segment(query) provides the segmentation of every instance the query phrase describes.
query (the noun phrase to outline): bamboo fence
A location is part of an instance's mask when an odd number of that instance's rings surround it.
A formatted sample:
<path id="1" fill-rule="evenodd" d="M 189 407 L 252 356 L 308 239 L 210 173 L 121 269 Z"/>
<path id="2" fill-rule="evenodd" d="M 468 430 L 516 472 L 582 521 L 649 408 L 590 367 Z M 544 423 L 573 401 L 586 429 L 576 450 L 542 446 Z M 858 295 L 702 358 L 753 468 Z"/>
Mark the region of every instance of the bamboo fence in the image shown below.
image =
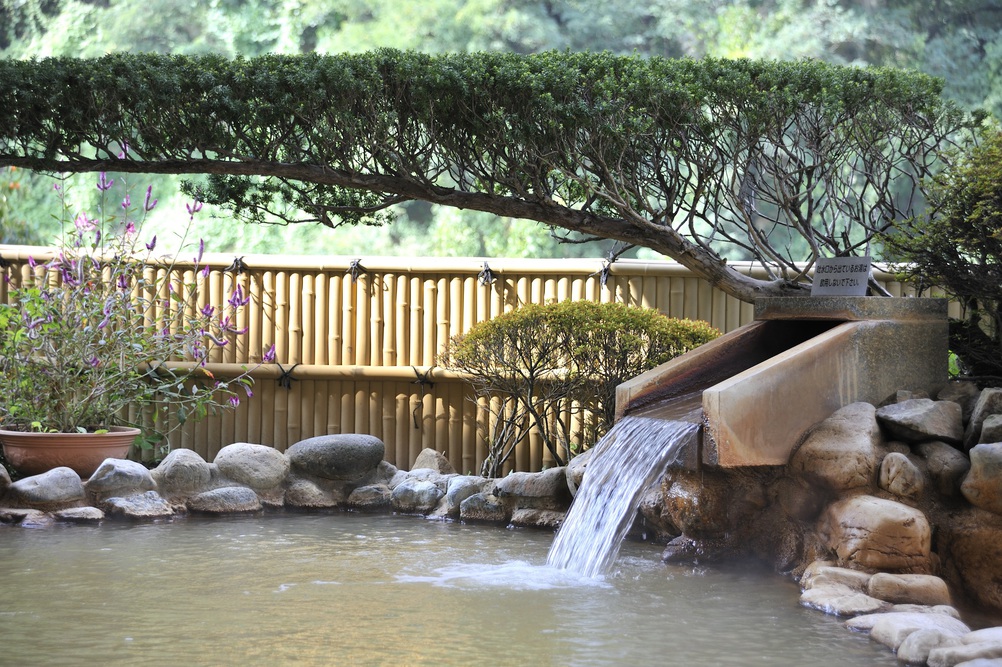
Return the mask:
<path id="1" fill-rule="evenodd" d="M 253 367 L 254 393 L 237 408 L 182 427 L 172 435 L 170 446 L 190 448 L 210 462 L 221 448 L 236 441 L 263 444 L 283 450 L 302 439 L 324 434 L 367 433 L 383 439 L 386 461 L 408 469 L 423 448 L 432 448 L 444 454 L 461 473 L 478 473 L 487 451 L 481 435 L 486 415 L 462 377 L 438 367 L 437 358 L 450 337 L 466 332 L 475 324 L 525 304 L 579 299 L 653 307 L 672 317 L 704 320 L 725 333 L 753 320 L 753 307 L 719 291 L 673 262 L 620 260 L 608 266 L 601 260 L 554 260 L 459 258 L 370 258 L 251 255 L 240 257 L 206 254 L 201 264 L 210 266 L 203 302 L 222 303 L 238 283 L 252 297 L 237 323 L 249 331 L 213 354 L 208 369 L 220 377 Z M 0 245 L 0 253 L 11 286 L 30 277 L 29 256 L 42 263 L 52 257 L 52 249 Z M 532 439 L 517 451 L 507 469 L 537 471 L 553 463 L 537 437 Z M 889 274 L 878 275 L 892 294 L 902 295 L 906 288 Z M 277 363 L 258 366 L 263 352 L 274 343 Z M 193 263 L 176 262 L 174 271 L 191 275 Z M 0 298 L 7 298 L 8 281 L 2 281 Z"/>

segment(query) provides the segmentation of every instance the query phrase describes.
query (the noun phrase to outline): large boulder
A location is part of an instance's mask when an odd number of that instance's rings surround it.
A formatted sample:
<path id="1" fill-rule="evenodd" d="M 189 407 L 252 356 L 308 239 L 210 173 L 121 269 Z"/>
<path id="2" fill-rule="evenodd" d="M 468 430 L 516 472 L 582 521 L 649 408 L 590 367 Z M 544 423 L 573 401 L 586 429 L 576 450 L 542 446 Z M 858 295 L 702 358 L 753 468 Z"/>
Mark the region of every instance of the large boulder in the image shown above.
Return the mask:
<path id="1" fill-rule="evenodd" d="M 985 418 L 979 438 L 979 444 L 997 443 L 1002 442 L 1002 414 L 994 414 Z"/>
<path id="2" fill-rule="evenodd" d="M 900 612 L 890 612 L 879 616 L 874 623 L 870 632 L 871 638 L 889 647 L 893 650 L 897 650 L 909 635 L 920 630 L 935 630 L 948 637 L 954 637 L 959 640 L 962 636 L 970 632 L 970 628 L 960 620 L 944 614 L 936 614 Z"/>
<path id="3" fill-rule="evenodd" d="M 839 564 L 850 568 L 896 571 L 904 570 L 926 572 L 930 568 L 931 538 L 930 524 L 922 512 L 897 502 L 866 495 L 860 495 L 837 501 L 828 507 L 821 519 L 819 531 L 828 545 L 838 556 Z"/>
<path id="4" fill-rule="evenodd" d="M 800 601 L 801 605 L 821 611 L 828 614 L 844 617 L 849 617 L 880 612 L 888 609 L 890 604 L 880 599 L 868 595 L 843 584 L 830 583 L 822 585 L 818 585 L 804 591 L 801 596 Z"/>
<path id="5" fill-rule="evenodd" d="M 508 506 L 492 494 L 483 492 L 472 495 L 460 503 L 460 517 L 465 522 L 473 522 L 503 524 L 510 520 L 512 512 Z"/>
<path id="6" fill-rule="evenodd" d="M 985 420 L 992 415 L 1002 414 L 1002 388 L 986 388 L 981 392 L 975 405 L 963 436 L 964 449 L 970 449 L 981 441 L 981 433 Z"/>
<path id="7" fill-rule="evenodd" d="M 347 491 L 342 484 L 329 483 L 319 483 L 313 480 L 295 477 L 291 477 L 285 490 L 284 501 L 287 507 L 306 509 L 323 509 L 337 507 L 345 503 Z"/>
<path id="8" fill-rule="evenodd" d="M 930 575 L 912 574 L 895 574 L 883 572 L 878 572 L 871 577 L 868 583 L 867 590 L 868 594 L 879 599 L 894 603 L 917 604 L 933 606 L 938 605 L 948 605 L 952 603 L 948 587 L 945 581 L 939 577 Z"/>
<path id="9" fill-rule="evenodd" d="M 944 576 L 961 587 L 966 595 L 978 605 L 1002 612 L 1002 517 L 982 510 L 972 508 L 965 511 L 952 513 L 949 521 L 940 523 L 937 532 L 937 549 L 945 569 Z"/>
<path id="10" fill-rule="evenodd" d="M 961 491 L 964 497 L 974 506 L 997 514 L 1002 515 L 1002 443 L 976 445 L 969 451 L 971 467 L 961 486 Z"/>
<path id="11" fill-rule="evenodd" d="M 494 491 L 496 496 L 514 507 L 563 511 L 568 508 L 572 499 L 563 467 L 555 467 L 537 473 L 515 472 L 497 480 Z"/>
<path id="12" fill-rule="evenodd" d="M 945 497 L 952 497 L 957 495 L 962 481 L 970 467 L 970 459 L 954 447 L 939 441 L 930 441 L 916 445 L 916 451 L 924 458 L 929 475 L 936 490 Z"/>
<path id="13" fill-rule="evenodd" d="M 289 458 L 274 448 L 258 444 L 244 443 L 235 443 L 222 448 L 213 460 L 221 475 L 232 481 L 258 491 L 274 489 L 285 481 L 290 469 Z"/>
<path id="14" fill-rule="evenodd" d="M 391 494 L 391 504 L 396 510 L 407 513 L 416 513 L 427 514 L 436 508 L 444 493 L 435 483 L 427 480 L 413 479 L 408 479 L 394 488 Z"/>
<path id="15" fill-rule="evenodd" d="M 29 507 L 48 511 L 80 505 L 85 498 L 85 490 L 80 476 L 69 467 L 57 467 L 43 473 L 25 478 L 12 483 L 7 491 L 6 502 L 16 507 Z"/>
<path id="16" fill-rule="evenodd" d="M 876 483 L 879 464 L 885 454 L 875 408 L 867 403 L 860 402 L 845 406 L 823 421 L 810 433 L 802 444 L 792 455 L 789 466 L 790 470 L 811 482 L 819 483 L 831 490 L 838 492 L 854 489 L 872 489 Z"/>
<path id="17" fill-rule="evenodd" d="M 257 495 L 251 488 L 240 486 L 233 486 L 219 488 L 204 492 L 190 498 L 186 503 L 189 510 L 195 512 L 213 514 L 224 514 L 254 512 L 262 510 L 262 505 Z"/>
<path id="18" fill-rule="evenodd" d="M 117 495 L 128 495 L 134 493 L 140 493 L 151 490 L 155 490 L 157 486 L 148 468 L 140 463 L 123 459 L 106 459 L 97 469 L 84 485 L 86 492 L 98 498 L 102 498 Z"/>
<path id="19" fill-rule="evenodd" d="M 155 491 L 148 491 L 144 493 L 111 497 L 101 501 L 100 506 L 108 516 L 134 520 L 155 520 L 168 518 L 175 514 L 174 507 Z"/>
<path id="20" fill-rule="evenodd" d="M 441 474 L 455 474 L 456 471 L 445 455 L 432 448 L 425 448 L 418 454 L 412 467 L 412 470 L 421 469 L 431 469 Z"/>
<path id="21" fill-rule="evenodd" d="M 389 507 L 391 503 L 391 490 L 386 484 L 371 484 L 356 488 L 349 495 L 346 501 L 347 505 L 353 508 L 363 510 L 372 510 L 383 509 Z"/>
<path id="22" fill-rule="evenodd" d="M 961 405 L 964 424 L 969 422 L 979 395 L 980 391 L 975 383 L 970 381 L 950 381 L 940 391 L 936 397 L 939 400 L 947 400 L 952 401 Z"/>
<path id="23" fill-rule="evenodd" d="M 196 494 L 208 488 L 213 480 L 213 467 L 198 454 L 192 450 L 186 449 L 176 449 L 171 451 L 151 473 L 152 477 L 156 481 L 160 494 L 169 498 L 185 497 Z"/>
<path id="24" fill-rule="evenodd" d="M 911 499 L 918 498 L 925 489 L 925 477 L 919 468 L 904 454 L 897 452 L 892 452 L 886 455 L 880 465 L 879 480 L 879 487 L 896 496 Z"/>
<path id="25" fill-rule="evenodd" d="M 964 437 L 963 414 L 961 406 L 953 401 L 934 401 L 930 399 L 913 399 L 884 406 L 876 411 L 877 420 L 894 437 L 910 443 L 937 440 L 959 444 Z"/>
<path id="26" fill-rule="evenodd" d="M 361 479 L 373 473 L 383 459 L 385 452 L 385 445 L 380 439 L 370 435 L 356 434 L 338 434 L 319 436 L 300 441 L 291 446 L 286 452 L 292 467 L 302 473 L 323 479 L 352 481 Z"/>

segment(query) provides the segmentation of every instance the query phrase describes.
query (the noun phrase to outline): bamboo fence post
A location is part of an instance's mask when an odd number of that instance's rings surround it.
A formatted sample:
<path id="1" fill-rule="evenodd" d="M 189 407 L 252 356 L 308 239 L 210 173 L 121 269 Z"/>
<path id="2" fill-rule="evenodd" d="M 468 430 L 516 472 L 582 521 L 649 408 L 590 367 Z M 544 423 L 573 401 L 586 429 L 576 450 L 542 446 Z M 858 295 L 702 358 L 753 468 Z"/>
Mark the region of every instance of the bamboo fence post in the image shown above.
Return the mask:
<path id="1" fill-rule="evenodd" d="M 328 347 L 327 358 L 331 364 L 340 365 L 344 363 L 343 346 L 344 314 L 342 304 L 343 293 L 342 276 L 333 273 L 328 280 L 328 303 L 327 307 L 328 331 Z"/>
<path id="2" fill-rule="evenodd" d="M 411 336 L 408 335 L 409 327 L 410 298 L 409 279 L 405 274 L 399 274 L 396 279 L 394 287 L 395 291 L 395 307 L 396 311 L 394 333 L 395 348 L 397 352 L 397 358 L 400 365 L 409 365 L 411 358 L 409 349 Z"/>
<path id="3" fill-rule="evenodd" d="M 384 273 L 381 281 L 382 323 L 381 334 L 383 338 L 382 343 L 377 349 L 381 349 L 381 355 L 380 363 L 385 366 L 397 366 L 397 352 L 399 341 L 397 334 L 397 325 L 396 318 L 397 314 L 396 293 L 396 276 L 391 273 Z"/>
<path id="4" fill-rule="evenodd" d="M 328 338 L 330 330 L 330 318 L 328 284 L 328 275 L 322 271 L 316 274 L 314 285 L 315 294 L 313 304 L 314 315 L 310 318 L 314 323 L 313 343 L 314 351 L 313 357 L 314 363 L 323 365 L 331 363 L 328 352 L 329 348 Z"/>
<path id="5" fill-rule="evenodd" d="M 356 310 L 355 297 L 357 293 L 355 282 L 348 278 L 342 277 L 341 303 L 342 331 L 341 340 L 342 352 L 341 363 L 351 365 L 357 364 L 354 335 L 356 324 Z"/>
<path id="6" fill-rule="evenodd" d="M 409 406 L 411 395 L 407 390 L 407 386 L 401 383 L 396 383 L 392 386 L 395 391 L 395 438 L 391 462 L 398 467 L 404 467 L 407 459 L 409 448 L 409 433 L 411 429 Z"/>
<path id="7" fill-rule="evenodd" d="M 314 429 L 315 421 L 316 403 L 315 399 L 316 391 L 316 385 L 321 381 L 310 379 L 302 380 L 302 387 L 300 388 L 301 400 L 300 406 L 301 410 L 300 419 L 295 422 L 298 426 L 298 432 L 294 433 L 290 430 L 290 437 L 287 444 L 290 446 L 303 439 L 311 437 L 317 434 Z"/>
<path id="8" fill-rule="evenodd" d="M 424 335 L 424 310 L 422 302 L 422 288 L 423 282 L 421 276 L 411 276 L 409 288 L 410 296 L 409 343 L 408 364 L 418 366 L 422 364 L 421 352 Z"/>

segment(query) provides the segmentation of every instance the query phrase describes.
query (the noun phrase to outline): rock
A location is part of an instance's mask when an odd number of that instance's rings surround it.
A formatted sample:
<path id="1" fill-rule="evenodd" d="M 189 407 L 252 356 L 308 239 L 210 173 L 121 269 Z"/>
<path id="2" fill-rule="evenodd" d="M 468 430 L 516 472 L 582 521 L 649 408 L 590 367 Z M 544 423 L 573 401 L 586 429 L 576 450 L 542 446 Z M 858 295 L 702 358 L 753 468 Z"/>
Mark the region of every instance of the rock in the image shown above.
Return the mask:
<path id="1" fill-rule="evenodd" d="M 418 455 L 411 469 L 431 469 L 441 474 L 454 474 L 457 472 L 447 458 L 441 453 L 431 448 L 425 448 Z"/>
<path id="2" fill-rule="evenodd" d="M 176 449 L 171 451 L 151 473 L 160 493 L 169 498 L 183 497 L 196 494 L 208 488 L 212 480 L 212 467 L 194 451 L 187 449 Z"/>
<path id="3" fill-rule="evenodd" d="M 974 506 L 1002 516 L 1002 443 L 977 445 L 969 451 L 971 467 L 961 485 L 961 493 Z"/>
<path id="4" fill-rule="evenodd" d="M 511 524 L 518 527 L 527 527 L 554 530 L 558 529 L 563 522 L 566 515 L 562 512 L 551 510 L 546 510 L 531 508 L 524 508 L 522 509 L 516 509 L 512 514 L 510 521 Z"/>
<path id="5" fill-rule="evenodd" d="M 566 480 L 564 467 L 555 467 L 537 473 L 515 472 L 496 480 L 494 493 L 500 499 L 513 503 L 515 507 L 557 510 L 564 511 L 569 507 L 572 498 Z"/>
<path id="6" fill-rule="evenodd" d="M 908 457 L 901 453 L 891 452 L 881 461 L 879 476 L 879 487 L 896 496 L 913 499 L 920 496 L 924 490 L 925 482 L 924 476 L 917 466 L 910 461 Z"/>
<path id="7" fill-rule="evenodd" d="M 870 638 L 889 647 L 893 650 L 897 650 L 904 640 L 912 633 L 921 630 L 935 630 L 946 636 L 951 636 L 958 639 L 970 631 L 969 627 L 962 622 L 950 616 L 939 614 L 932 614 L 897 612 L 891 612 L 880 615 L 873 624 L 870 633 Z"/>
<path id="8" fill-rule="evenodd" d="M 929 667 L 952 667 L 975 660 L 992 660 L 998 663 L 998 659 L 1002 659 L 1002 642 L 982 642 L 971 644 L 962 644 L 954 646 L 945 646 L 931 649 L 929 653 L 928 662 Z"/>
<path id="9" fill-rule="evenodd" d="M 8 489 L 6 500 L 11 505 L 29 507 L 45 510 L 60 509 L 79 504 L 85 499 L 85 491 L 80 476 L 69 467 L 57 467 L 46 472 L 13 482 Z"/>
<path id="10" fill-rule="evenodd" d="M 927 469 L 935 487 L 942 496 L 953 497 L 957 495 L 962 481 L 970 467 L 970 459 L 954 447 L 939 441 L 930 441 L 917 445 L 916 450 L 926 461 Z"/>
<path id="11" fill-rule="evenodd" d="M 948 400 L 959 404 L 962 408 L 962 414 L 964 423 L 969 422 L 975 405 L 980 393 L 980 391 L 975 383 L 970 381 L 951 381 L 941 390 L 937 396 L 937 400 Z"/>
<path id="12" fill-rule="evenodd" d="M 996 610 L 1002 610 L 1002 517 L 976 508 L 971 508 L 965 511 L 953 513 L 949 522 L 940 524 L 937 539 L 938 550 L 949 579 L 962 587 L 965 594 L 978 605 Z"/>
<path id="13" fill-rule="evenodd" d="M 364 478 L 361 482 L 362 485 L 385 485 L 391 488 L 396 485 L 393 480 L 401 481 L 406 477 L 406 472 L 398 470 L 397 467 L 384 460 L 377 465 L 372 474 Z"/>
<path id="14" fill-rule="evenodd" d="M 694 539 L 683 536 L 679 536 L 669 541 L 664 550 L 661 557 L 665 563 L 691 563 L 697 561 L 699 557 L 699 547 Z"/>
<path id="15" fill-rule="evenodd" d="M 346 503 L 349 506 L 357 509 L 368 510 L 381 509 L 390 506 L 391 502 L 391 490 L 386 484 L 373 484 L 355 488 L 347 498 Z"/>
<path id="16" fill-rule="evenodd" d="M 24 527 L 44 527 L 51 524 L 53 520 L 51 515 L 38 509 L 24 508 L 0 508 L 0 523 L 5 524 L 15 524 Z"/>
<path id="17" fill-rule="evenodd" d="M 202 513 L 217 514 L 242 513 L 259 511 L 263 508 L 261 502 L 253 489 L 242 486 L 232 486 L 219 488 L 201 493 L 188 499 L 186 504 L 189 511 Z"/>
<path id="18" fill-rule="evenodd" d="M 838 501 L 829 506 L 822 517 L 819 531 L 828 545 L 838 556 L 839 564 L 857 568 L 895 571 L 909 569 L 927 571 L 930 565 L 931 528 L 923 512 L 896 502 L 865 495 L 861 495 Z"/>
<path id="19" fill-rule="evenodd" d="M 1002 388 L 987 388 L 982 390 L 976 402 L 963 437 L 964 449 L 969 450 L 981 441 L 981 433 L 985 420 L 992 415 L 1002 414 Z"/>
<path id="20" fill-rule="evenodd" d="M 274 448 L 258 444 L 242 443 L 234 443 L 222 448 L 217 454 L 213 462 L 223 476 L 232 481 L 258 491 L 263 491 L 273 489 L 283 483 L 290 471 L 289 459 L 285 455 Z"/>
<path id="21" fill-rule="evenodd" d="M 99 523 L 105 518 L 105 514 L 99 509 L 95 507 L 87 506 L 83 507 L 70 508 L 54 512 L 54 516 L 59 520 L 74 523 Z"/>
<path id="22" fill-rule="evenodd" d="M 866 592 L 872 574 L 864 572 L 816 562 L 806 569 L 800 580 L 801 587 L 806 590 L 817 587 L 838 584 L 859 592 Z"/>
<path id="23" fill-rule="evenodd" d="M 989 642 L 1002 643 L 1002 627 L 989 627 L 973 631 L 962 637 L 960 641 L 964 644 L 971 644 Z"/>
<path id="24" fill-rule="evenodd" d="M 582 483 L 586 471 L 596 449 L 595 447 L 591 447 L 580 454 L 571 458 L 565 468 L 566 484 L 572 496 L 576 494 Z"/>
<path id="25" fill-rule="evenodd" d="M 674 469 L 665 480 L 663 488 L 664 511 L 671 523 L 677 526 L 687 538 L 715 540 L 734 533 L 735 525 L 740 513 L 738 507 L 748 507 L 744 499 L 748 492 L 738 481 L 724 476 L 680 469 Z"/>
<path id="26" fill-rule="evenodd" d="M 931 440 L 938 440 L 950 443 L 960 443 L 964 436 L 962 407 L 953 401 L 934 401 L 930 399 L 913 399 L 881 407 L 876 412 L 877 420 L 892 436 L 910 443 L 916 443 Z"/>
<path id="27" fill-rule="evenodd" d="M 930 575 L 908 574 L 895 574 L 880 572 L 873 575 L 869 581 L 867 591 L 869 595 L 889 602 L 926 605 L 948 605 L 952 603 L 948 587 L 945 581 L 938 577 Z"/>
<path id="28" fill-rule="evenodd" d="M 395 485 L 391 488 L 394 488 L 405 481 L 427 481 L 436 485 L 444 494 L 448 488 L 449 481 L 457 476 L 456 474 L 444 475 L 431 468 L 417 468 L 409 472 L 405 472 L 403 478 Z"/>
<path id="29" fill-rule="evenodd" d="M 380 439 L 370 435 L 356 434 L 337 434 L 318 436 L 300 441 L 291 446 L 286 452 L 293 468 L 306 474 L 324 479 L 354 481 L 372 474 L 383 459 L 385 451 L 385 445 Z"/>
<path id="30" fill-rule="evenodd" d="M 459 517 L 460 513 L 461 503 L 471 496 L 482 491 L 490 483 L 487 479 L 477 476 L 458 476 L 449 480 L 445 500 L 444 512 L 446 516 Z"/>
<path id="31" fill-rule="evenodd" d="M 958 664 L 954 667 L 1002 667 L 1002 659 L 984 658 L 977 658 L 972 660 L 968 660 Z"/>
<path id="32" fill-rule="evenodd" d="M 984 421 L 979 439 L 979 444 L 986 444 L 1002 442 L 1002 414 L 989 415 Z"/>
<path id="33" fill-rule="evenodd" d="M 962 620 L 960 613 L 954 607 L 947 605 L 936 605 L 932 606 L 916 604 L 894 604 L 889 611 L 896 612 L 923 613 L 929 613 L 944 614 L 956 619 Z"/>
<path id="34" fill-rule="evenodd" d="M 1 499 L 12 483 L 9 473 L 6 468 L 2 465 L 0 465 L 0 497 Z"/>
<path id="35" fill-rule="evenodd" d="M 935 648 L 960 645 L 960 640 L 953 634 L 930 628 L 917 630 L 908 635 L 901 643 L 897 650 L 898 661 L 910 664 L 926 664 L 928 660 L 930 651 Z"/>
<path id="36" fill-rule="evenodd" d="M 462 501 L 460 507 L 460 517 L 465 522 L 475 522 L 507 524 L 511 515 L 507 506 L 499 501 L 495 496 L 484 493 L 477 493 Z"/>
<path id="37" fill-rule="evenodd" d="M 403 512 L 425 514 L 434 510 L 444 495 L 443 491 L 433 482 L 425 480 L 415 480 L 409 479 L 394 488 L 391 494 L 391 504 L 397 510 Z"/>
<path id="38" fill-rule="evenodd" d="M 878 467 L 884 454 L 880 431 L 875 415 L 875 409 L 871 404 L 859 402 L 845 406 L 823 421 L 809 434 L 801 446 L 793 453 L 789 465 L 790 470 L 812 482 L 819 483 L 834 491 L 843 491 L 860 488 L 869 489 L 876 483 Z"/>
<path id="39" fill-rule="evenodd" d="M 889 603 L 875 598 L 842 584 L 830 583 L 826 585 L 819 585 L 803 592 L 800 598 L 800 604 L 804 606 L 842 617 L 849 617 L 879 612 L 890 607 Z"/>
<path id="40" fill-rule="evenodd" d="M 328 484 L 323 486 L 311 480 L 299 478 L 293 478 L 289 481 L 285 494 L 285 505 L 294 508 L 305 508 L 320 509 L 337 507 L 345 503 L 345 494 L 343 489 L 338 486 Z"/>
<path id="41" fill-rule="evenodd" d="M 820 493 L 817 489 L 801 479 L 785 478 L 776 481 L 771 490 L 775 500 L 786 515 L 798 521 L 812 521 L 817 518 L 827 502 L 826 494 Z"/>
<path id="42" fill-rule="evenodd" d="M 111 497 L 101 501 L 100 506 L 107 516 L 136 520 L 152 520 L 170 517 L 174 515 L 174 510 L 168 502 L 155 491 L 148 491 L 141 494 L 137 494 L 121 497 Z"/>
<path id="43" fill-rule="evenodd" d="M 123 459 L 106 459 L 97 469 L 84 485 L 85 492 L 98 498 L 102 498 L 115 495 L 128 495 L 157 489 L 157 485 L 148 469 L 140 463 Z"/>

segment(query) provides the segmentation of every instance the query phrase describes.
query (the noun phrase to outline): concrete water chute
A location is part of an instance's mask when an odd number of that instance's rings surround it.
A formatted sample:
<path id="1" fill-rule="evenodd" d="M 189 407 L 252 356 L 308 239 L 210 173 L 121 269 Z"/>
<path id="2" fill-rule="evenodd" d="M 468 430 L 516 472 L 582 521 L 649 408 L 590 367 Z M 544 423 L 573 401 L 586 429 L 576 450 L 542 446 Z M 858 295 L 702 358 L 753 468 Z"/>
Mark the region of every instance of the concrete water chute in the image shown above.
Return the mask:
<path id="1" fill-rule="evenodd" d="M 729 467 L 785 465 L 809 429 L 841 407 L 860 400 L 879 405 L 902 389 L 933 394 L 948 378 L 947 301 L 940 299 L 865 297 L 790 297 L 762 299 L 755 302 L 755 321 L 626 382 L 617 389 L 617 418 L 626 414 L 673 419 L 693 404 L 702 408 L 703 432 L 695 447 L 679 459 L 688 468 L 702 464 Z"/>

